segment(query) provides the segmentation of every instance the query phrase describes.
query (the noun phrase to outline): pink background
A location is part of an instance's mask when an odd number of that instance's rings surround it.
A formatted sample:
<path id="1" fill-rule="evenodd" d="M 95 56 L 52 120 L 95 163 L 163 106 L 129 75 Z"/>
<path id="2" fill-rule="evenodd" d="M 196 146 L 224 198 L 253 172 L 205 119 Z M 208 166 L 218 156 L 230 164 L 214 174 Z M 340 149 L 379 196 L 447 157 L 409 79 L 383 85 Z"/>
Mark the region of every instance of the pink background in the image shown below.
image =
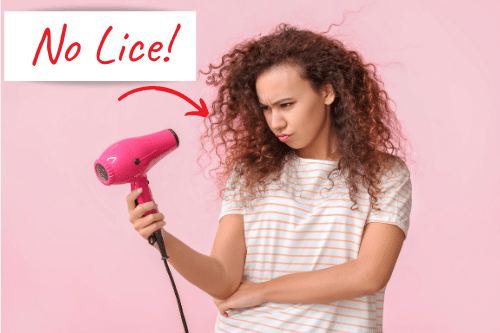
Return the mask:
<path id="1" fill-rule="evenodd" d="M 413 195 L 410 230 L 386 292 L 383 332 L 497 332 L 500 269 L 498 263 L 500 229 L 499 224 L 499 114 L 499 4 L 492 1 L 278 1 L 260 0 L 244 1 L 55 1 L 2 0 L 2 11 L 49 10 L 176 10 L 197 11 L 197 69 L 206 70 L 209 62 L 218 62 L 222 53 L 235 43 L 286 22 L 321 31 L 342 20 L 342 12 L 355 11 L 337 31 L 346 44 L 362 53 L 365 59 L 380 65 L 379 69 L 412 145 L 415 164 L 408 164 L 412 173 Z M 92 165 L 106 147 L 119 140 L 172 128 L 180 136 L 180 147 L 149 172 L 153 194 L 161 212 L 167 216 L 165 229 L 198 251 L 209 256 L 217 230 L 220 201 L 212 202 L 215 190 L 206 170 L 205 176 L 196 162 L 202 118 L 183 115 L 194 108 L 178 97 L 157 92 L 141 92 L 118 102 L 120 95 L 136 87 L 154 84 L 176 89 L 195 100 L 202 98 L 210 104 L 214 91 L 206 87 L 203 76 L 198 82 L 2 82 L 1 149 L 2 331 L 10 333 L 33 332 L 184 332 L 172 287 L 160 255 L 132 228 L 124 199 L 131 189 L 126 185 L 105 187 L 97 180 Z M 218 310 L 211 297 L 194 286 L 172 269 L 190 332 L 212 332 Z"/>

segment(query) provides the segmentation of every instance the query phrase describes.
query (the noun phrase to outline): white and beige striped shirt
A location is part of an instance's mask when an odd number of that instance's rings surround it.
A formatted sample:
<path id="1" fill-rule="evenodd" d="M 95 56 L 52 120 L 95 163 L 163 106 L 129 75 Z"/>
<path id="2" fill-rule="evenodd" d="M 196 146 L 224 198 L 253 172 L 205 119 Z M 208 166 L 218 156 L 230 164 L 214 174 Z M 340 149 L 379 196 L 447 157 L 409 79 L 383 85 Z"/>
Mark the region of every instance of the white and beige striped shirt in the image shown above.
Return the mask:
<path id="1" fill-rule="evenodd" d="M 257 197 L 247 210 L 240 206 L 237 191 L 230 191 L 227 187 L 219 219 L 228 214 L 242 214 L 244 218 L 244 230 L 247 253 L 244 268 L 243 281 L 263 282 L 288 274 L 322 269 L 344 263 L 357 257 L 365 223 L 376 222 L 397 225 L 407 236 L 412 202 L 412 188 L 409 169 L 403 161 L 399 160 L 395 167 L 382 177 L 381 190 L 386 191 L 378 201 L 381 211 L 371 211 L 369 195 L 364 186 L 360 184 L 357 199 L 359 210 L 350 210 L 353 203 L 349 197 L 349 189 L 344 179 L 337 170 L 333 173 L 335 185 L 332 189 L 327 173 L 337 166 L 337 161 L 306 159 L 295 156 L 285 167 L 278 182 L 269 182 L 264 195 Z M 217 316 L 214 332 L 321 332 L 382 332 L 383 310 L 385 287 L 376 293 L 361 297 L 324 304 L 291 304 L 266 302 L 254 307 L 228 311 L 230 317 Z M 227 184 L 238 182 L 233 173 Z"/>

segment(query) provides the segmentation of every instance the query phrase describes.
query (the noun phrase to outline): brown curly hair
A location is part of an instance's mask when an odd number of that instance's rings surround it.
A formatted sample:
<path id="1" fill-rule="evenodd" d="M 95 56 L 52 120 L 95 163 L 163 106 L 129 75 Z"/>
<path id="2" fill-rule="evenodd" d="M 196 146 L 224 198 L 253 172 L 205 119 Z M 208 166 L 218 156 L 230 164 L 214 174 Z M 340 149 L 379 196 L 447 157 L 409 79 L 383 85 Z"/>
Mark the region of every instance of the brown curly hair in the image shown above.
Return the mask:
<path id="1" fill-rule="evenodd" d="M 407 157 L 394 155 L 402 150 L 399 139 L 394 145 L 393 138 L 407 140 L 402 134 L 395 114 L 390 108 L 388 94 L 382 89 L 383 83 L 377 74 L 375 64 L 365 62 L 358 52 L 346 49 L 343 43 L 322 33 L 317 33 L 281 23 L 271 34 L 242 42 L 222 57 L 221 65 L 215 66 L 210 63 L 208 72 L 202 74 L 207 75 L 206 84 L 218 87 L 217 96 L 211 106 L 212 110 L 204 120 L 206 131 L 201 137 L 202 150 L 210 154 L 214 150 L 219 159 L 217 182 L 219 193 L 219 199 L 223 197 L 226 183 L 233 171 L 242 180 L 246 195 L 242 201 L 243 206 L 247 207 L 252 199 L 256 198 L 258 192 L 266 189 L 266 180 L 277 181 L 284 166 L 291 156 L 294 150 L 277 138 L 269 128 L 260 106 L 256 90 L 256 78 L 266 70 L 281 65 L 298 65 L 302 77 L 310 82 L 316 93 L 324 84 L 331 83 L 337 96 L 331 106 L 332 126 L 338 140 L 337 153 L 341 156 L 336 168 L 328 175 L 334 186 L 332 175 L 334 171 L 347 172 L 346 182 L 349 186 L 349 195 L 355 206 L 357 202 L 354 198 L 358 192 L 358 181 L 368 189 L 372 206 L 376 206 L 376 198 L 381 192 L 378 186 L 383 172 Z M 205 144 L 206 139 L 211 139 L 212 149 L 206 151 Z"/>

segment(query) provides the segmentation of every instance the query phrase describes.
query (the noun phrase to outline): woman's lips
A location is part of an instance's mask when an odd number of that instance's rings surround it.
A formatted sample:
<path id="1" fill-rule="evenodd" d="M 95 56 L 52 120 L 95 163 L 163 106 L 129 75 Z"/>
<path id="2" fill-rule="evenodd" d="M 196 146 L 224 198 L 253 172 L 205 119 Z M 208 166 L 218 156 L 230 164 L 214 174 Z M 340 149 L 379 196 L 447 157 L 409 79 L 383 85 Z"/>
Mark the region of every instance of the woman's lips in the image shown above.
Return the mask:
<path id="1" fill-rule="evenodd" d="M 279 137 L 280 141 L 284 142 L 285 141 L 291 136 L 289 135 L 284 135 Z"/>

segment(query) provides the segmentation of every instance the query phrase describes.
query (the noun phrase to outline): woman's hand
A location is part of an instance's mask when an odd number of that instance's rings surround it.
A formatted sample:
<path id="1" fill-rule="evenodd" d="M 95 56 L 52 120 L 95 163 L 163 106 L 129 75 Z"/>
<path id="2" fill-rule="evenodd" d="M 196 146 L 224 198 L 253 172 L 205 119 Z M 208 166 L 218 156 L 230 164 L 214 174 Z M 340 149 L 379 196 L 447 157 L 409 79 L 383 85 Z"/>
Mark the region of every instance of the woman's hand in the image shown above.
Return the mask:
<path id="1" fill-rule="evenodd" d="M 153 202 L 153 201 L 141 204 L 136 206 L 135 201 L 142 191 L 139 191 L 140 188 L 131 192 L 126 198 L 128 209 L 130 215 L 129 220 L 134 226 L 135 230 L 139 232 L 139 233 L 144 239 L 148 240 L 148 237 L 152 235 L 155 231 L 167 224 L 164 220 L 164 215 L 158 211 L 158 205 Z M 156 209 L 158 213 L 148 215 L 144 217 L 144 214 L 152 209 Z"/>
<path id="2" fill-rule="evenodd" d="M 235 292 L 228 298 L 224 300 L 213 298 L 215 303 L 218 308 L 221 315 L 228 317 L 227 310 L 232 309 L 238 309 L 251 307 L 260 305 L 264 302 L 261 285 L 250 281 L 245 281 L 240 284 L 239 289 Z"/>

